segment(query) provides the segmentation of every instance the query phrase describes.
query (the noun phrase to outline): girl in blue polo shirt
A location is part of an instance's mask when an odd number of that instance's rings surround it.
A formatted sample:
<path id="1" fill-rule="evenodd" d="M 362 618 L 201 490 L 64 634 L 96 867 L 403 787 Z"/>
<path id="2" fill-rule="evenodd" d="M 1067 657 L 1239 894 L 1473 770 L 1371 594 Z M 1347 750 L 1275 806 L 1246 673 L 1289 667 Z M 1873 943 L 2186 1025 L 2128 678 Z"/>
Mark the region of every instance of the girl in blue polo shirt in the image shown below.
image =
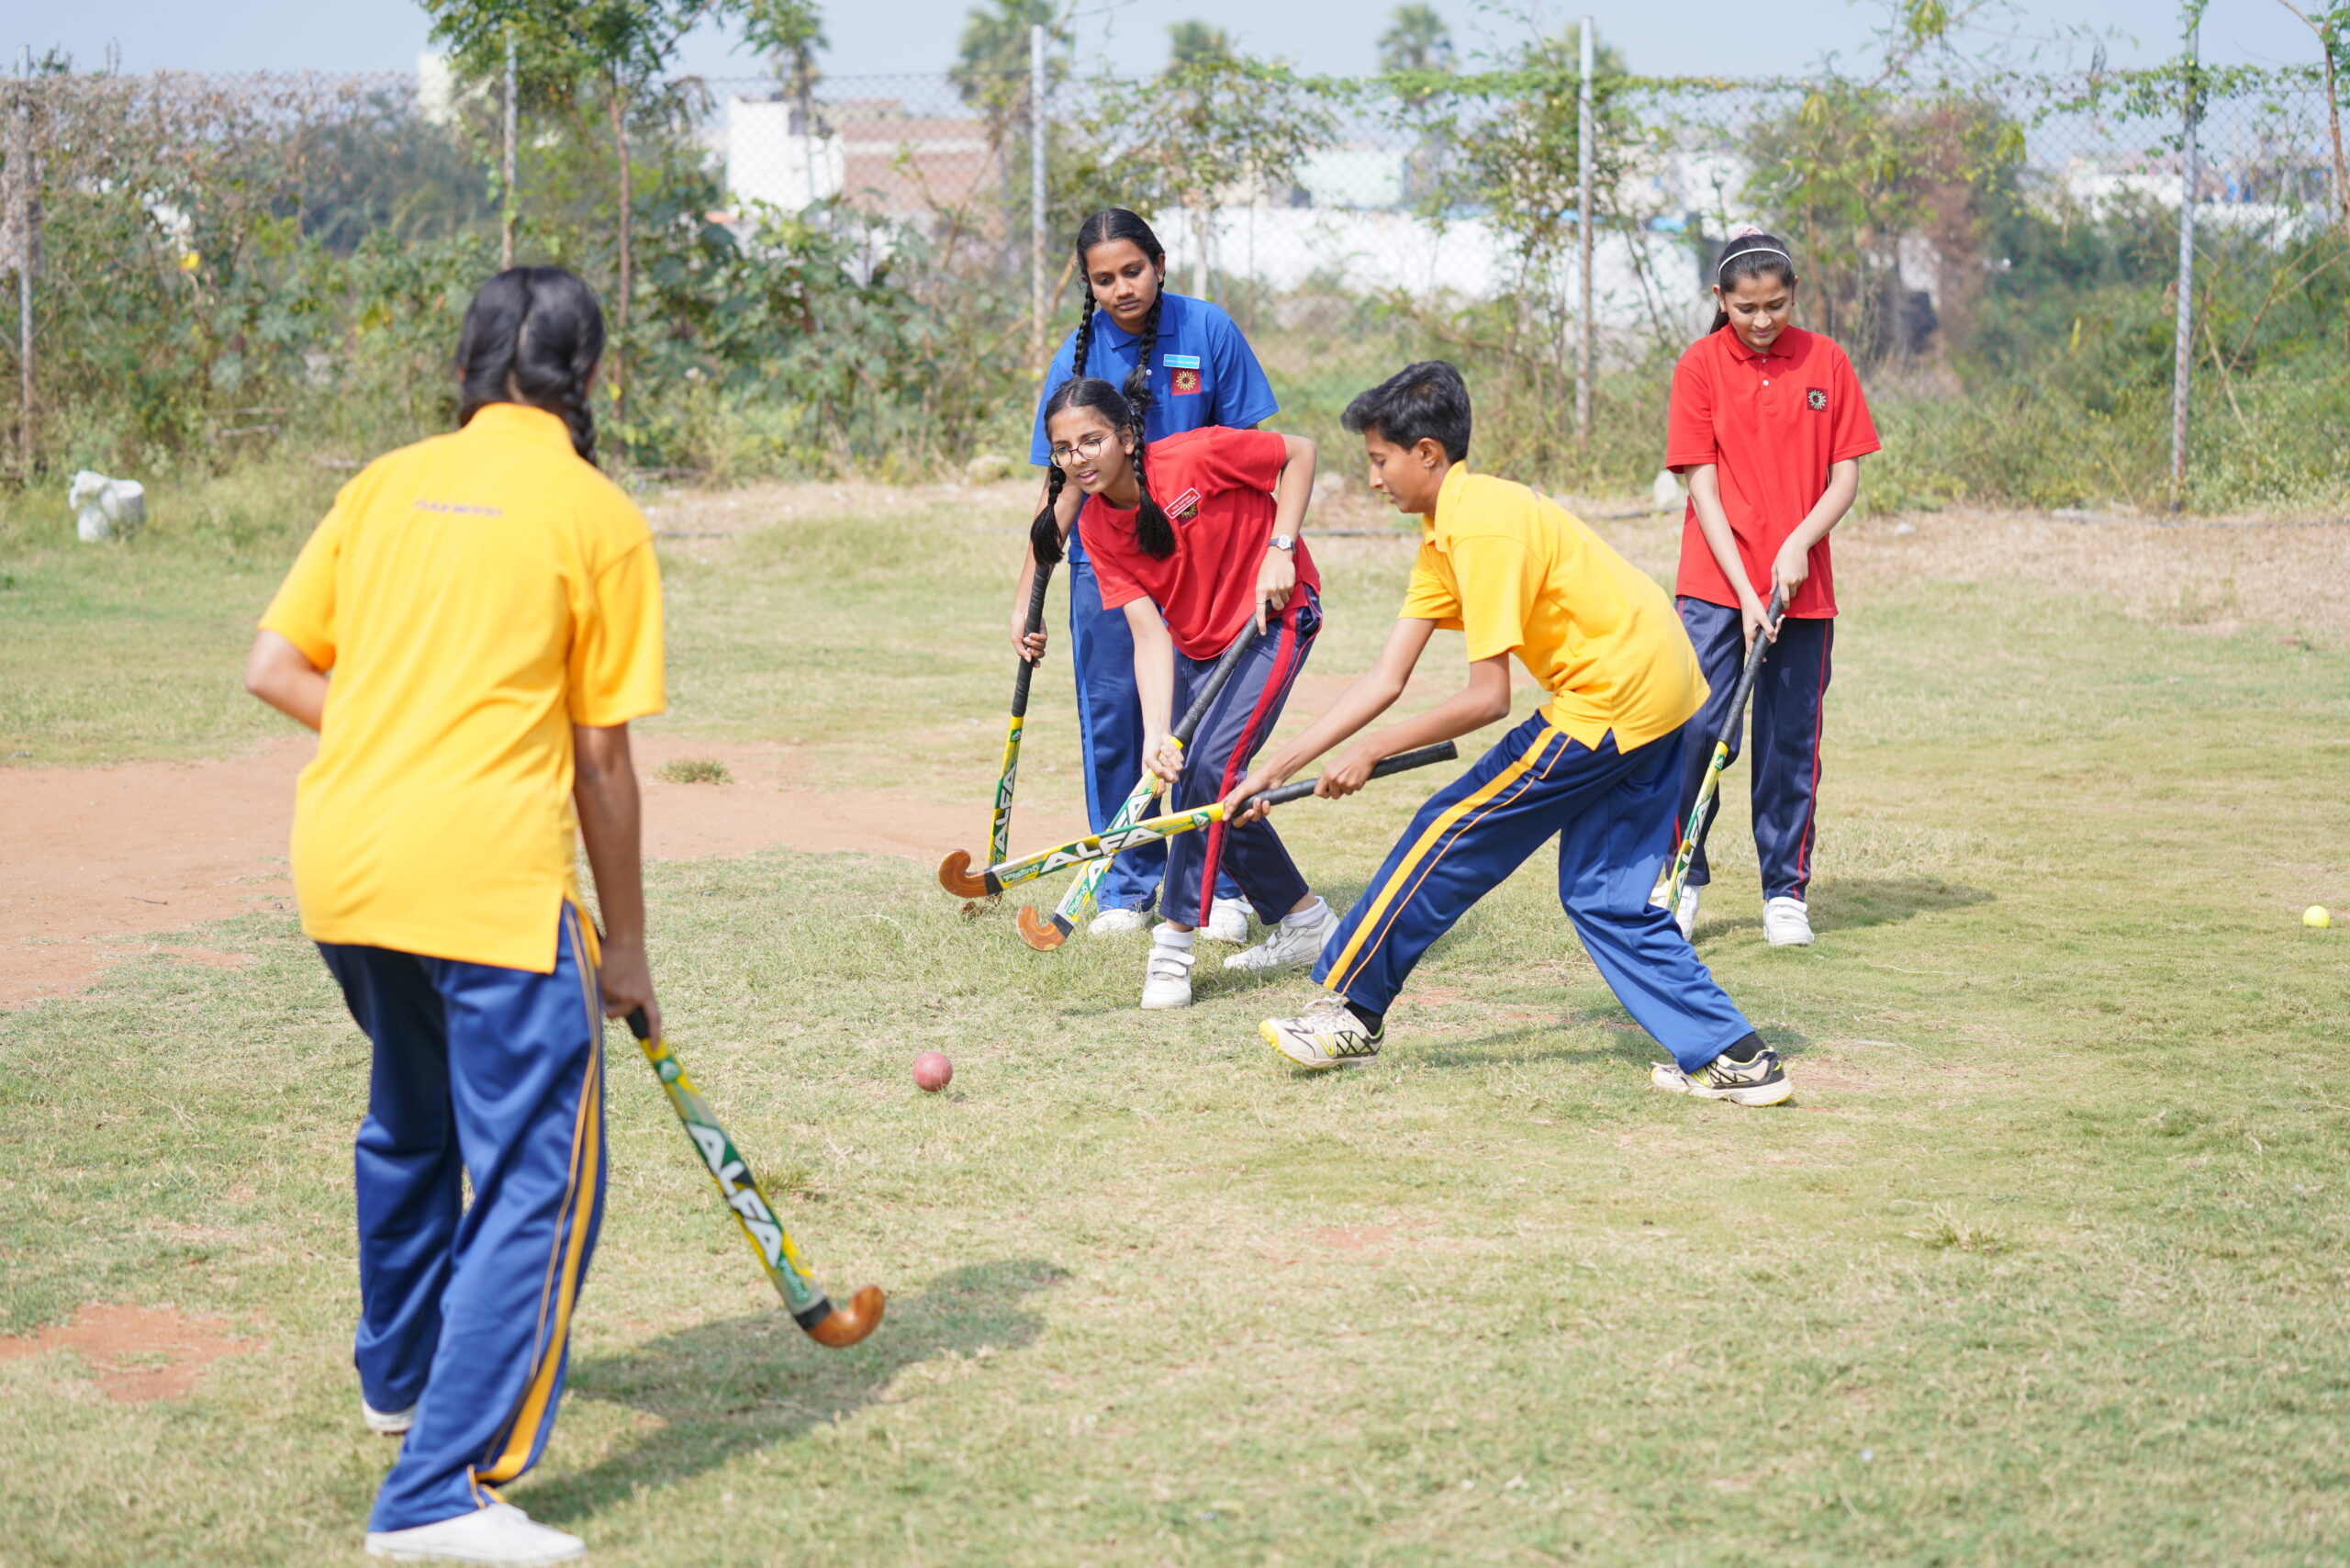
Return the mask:
<path id="1" fill-rule="evenodd" d="M 1148 442 L 1207 426 L 1253 427 L 1276 413 L 1278 406 L 1258 360 L 1229 315 L 1211 302 L 1165 291 L 1166 252 L 1149 226 L 1133 211 L 1110 207 L 1087 218 L 1077 233 L 1075 250 L 1084 288 L 1080 321 L 1052 360 L 1042 386 L 1032 441 L 1032 462 L 1043 468 L 1051 464 L 1043 406 L 1064 382 L 1082 375 L 1112 380 L 1141 410 Z M 1089 816 L 1095 832 L 1105 829 L 1143 771 L 1144 733 L 1133 667 L 1133 642 L 1123 610 L 1103 610 L 1099 583 L 1080 535 L 1071 531 L 1068 543 L 1073 662 Z M 1167 856 L 1163 845 L 1125 850 L 1112 863 L 1097 893 L 1101 913 L 1088 928 L 1094 935 L 1145 930 Z M 1228 878 L 1220 879 L 1205 936 L 1236 944 L 1248 937 L 1248 906 Z M 1024 560 L 1010 623 L 1015 648 L 1031 662 L 1042 656 L 1046 638 L 1024 635 L 1034 554 Z"/>

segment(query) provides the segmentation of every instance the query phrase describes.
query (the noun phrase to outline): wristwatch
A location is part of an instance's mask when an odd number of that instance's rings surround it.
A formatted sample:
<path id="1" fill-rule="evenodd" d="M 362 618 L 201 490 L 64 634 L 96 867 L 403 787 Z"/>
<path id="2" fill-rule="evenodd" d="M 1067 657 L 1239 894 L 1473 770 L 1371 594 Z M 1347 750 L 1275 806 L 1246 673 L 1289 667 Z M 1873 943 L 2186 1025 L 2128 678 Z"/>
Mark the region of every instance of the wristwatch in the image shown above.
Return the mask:
<path id="1" fill-rule="evenodd" d="M 1292 537 L 1275 534 L 1269 540 L 1269 546 L 1286 554 L 1294 553 L 1297 541 Z"/>

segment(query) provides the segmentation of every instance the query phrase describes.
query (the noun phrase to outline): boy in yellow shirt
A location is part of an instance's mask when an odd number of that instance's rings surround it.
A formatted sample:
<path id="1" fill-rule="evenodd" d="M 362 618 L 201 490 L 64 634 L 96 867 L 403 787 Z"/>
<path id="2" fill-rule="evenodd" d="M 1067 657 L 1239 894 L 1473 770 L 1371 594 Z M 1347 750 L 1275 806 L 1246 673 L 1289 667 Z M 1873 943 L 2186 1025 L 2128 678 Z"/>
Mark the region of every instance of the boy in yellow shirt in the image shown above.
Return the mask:
<path id="1" fill-rule="evenodd" d="M 627 724 L 664 706 L 660 583 L 647 521 L 595 465 L 588 395 L 604 338 L 595 297 L 568 272 L 512 269 L 485 284 L 468 309 L 457 354 L 461 429 L 383 455 L 351 481 L 312 535 L 263 620 L 246 673 L 250 689 L 321 735 L 298 785 L 291 857 L 302 920 L 374 1049 L 368 1100 L 354 1157 L 361 1303 L 354 1352 L 366 1425 L 405 1439 L 374 1504 L 364 1544 L 377 1557 L 491 1564 L 560 1562 L 585 1552 L 578 1539 L 532 1520 L 490 1490 L 535 1464 L 555 1422 L 575 1305 L 593 1251 L 605 1191 L 601 1018 L 655 1006 L 644 953 L 638 805 Z M 607 929 L 600 951 L 574 881 L 575 828 L 583 833 Z"/>
<path id="2" fill-rule="evenodd" d="M 1673 843 L 1684 724 L 1707 695 L 1692 646 L 1665 593 L 1561 508 L 1518 484 L 1470 473 L 1465 465 L 1472 423 L 1470 396 L 1455 367 L 1437 360 L 1415 364 L 1350 404 L 1344 423 L 1364 438 L 1371 487 L 1422 521 L 1423 539 L 1399 620 L 1377 664 L 1296 739 L 1264 761 L 1225 800 L 1230 812 L 1364 728 L 1399 697 L 1431 634 L 1440 627 L 1465 633 L 1471 678 L 1461 692 L 1421 716 L 1363 735 L 1323 775 L 1315 794 L 1331 799 L 1355 792 L 1383 756 L 1467 734 L 1508 714 L 1513 653 L 1549 691 L 1550 700 L 1423 807 L 1326 946 L 1313 977 L 1326 989 L 1302 1017 L 1266 1020 L 1261 1036 L 1292 1061 L 1320 1069 L 1375 1057 L 1390 1003 L 1425 949 L 1549 838 L 1560 838 L 1560 897 L 1591 958 L 1623 1005 L 1674 1058 L 1651 1070 L 1657 1087 L 1747 1105 L 1777 1103 L 1792 1092 L 1778 1059 L 1712 979 L 1668 913 L 1648 899 Z"/>

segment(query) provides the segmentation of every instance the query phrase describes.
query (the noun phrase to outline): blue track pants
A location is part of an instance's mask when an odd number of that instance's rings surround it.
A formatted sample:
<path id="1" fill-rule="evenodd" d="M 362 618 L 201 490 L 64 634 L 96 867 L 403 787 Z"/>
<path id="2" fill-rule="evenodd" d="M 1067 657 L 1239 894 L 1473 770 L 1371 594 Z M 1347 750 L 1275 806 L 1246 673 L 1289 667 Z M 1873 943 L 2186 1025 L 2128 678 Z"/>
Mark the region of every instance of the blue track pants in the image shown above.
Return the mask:
<path id="1" fill-rule="evenodd" d="M 1751 818 L 1764 897 L 1805 898 L 1811 871 L 1825 693 L 1830 683 L 1834 620 L 1786 618 L 1758 673 L 1751 701 L 1752 737 L 1749 767 Z M 1675 817 L 1676 843 L 1694 804 L 1742 666 L 1745 651 L 1739 610 L 1684 596 L 1676 603 L 1712 692 L 1684 730 L 1688 739 Z M 1691 885 L 1704 886 L 1711 879 L 1707 857 L 1702 845 L 1686 879 Z M 1741 735 L 1732 738 L 1731 758 L 1740 752 Z"/>
<path id="2" fill-rule="evenodd" d="M 599 1226 L 605 1183 L 601 1009 L 577 911 L 564 907 L 555 970 L 547 975 L 353 945 L 319 945 L 374 1053 L 368 1105 L 354 1153 L 362 1306 L 353 1355 L 366 1403 L 382 1411 L 415 1406 L 414 1422 L 374 1503 L 369 1530 L 404 1529 L 470 1512 L 489 1501 L 484 1487 L 520 1477 L 538 1458 L 552 1430 L 564 1383 L 572 1316 Z M 472 1178 L 473 1202 L 462 1204 L 461 1172 Z"/>
<path id="3" fill-rule="evenodd" d="M 1700 1067 L 1751 1032 L 1751 1026 L 1710 976 L 1667 912 L 1649 904 L 1650 892 L 1673 847 L 1673 818 L 1684 742 L 1679 732 L 1619 754 L 1610 734 L 1595 749 L 1569 738 L 1538 711 L 1459 778 L 1427 801 L 1331 939 L 1315 970 L 1315 980 L 1364 1010 L 1384 1014 L 1426 949 L 1547 840 L 1558 837 L 1560 899 L 1599 973 L 1632 1017 L 1687 1070 Z"/>
<path id="4" fill-rule="evenodd" d="M 1103 610 L 1094 570 L 1073 531 L 1069 538 L 1072 663 L 1089 820 L 1093 832 L 1104 832 L 1142 775 L 1145 740 L 1134 670 L 1132 637 L 1124 609 Z M 1096 902 L 1101 910 L 1148 908 L 1157 896 L 1166 863 L 1166 846 L 1155 843 L 1123 851 L 1113 860 L 1099 887 Z M 1243 896 L 1228 877 L 1220 880 L 1218 897 Z"/>
<path id="5" fill-rule="evenodd" d="M 1170 810 L 1187 810 L 1213 803 L 1239 783 L 1280 718 L 1294 679 L 1305 661 L 1322 623 L 1317 599 L 1310 589 L 1300 589 L 1278 621 L 1259 636 L 1251 625 L 1252 646 L 1203 715 L 1186 754 L 1183 769 L 1172 791 Z M 1309 887 L 1268 820 L 1235 828 L 1217 823 L 1203 832 L 1182 834 L 1169 841 L 1163 912 L 1167 919 L 1195 927 L 1205 924 L 1211 910 L 1203 887 L 1221 875 L 1230 876 L 1262 923 L 1271 925 L 1306 896 Z M 1174 711 L 1183 711 L 1219 660 L 1189 658 L 1178 652 L 1175 659 Z"/>

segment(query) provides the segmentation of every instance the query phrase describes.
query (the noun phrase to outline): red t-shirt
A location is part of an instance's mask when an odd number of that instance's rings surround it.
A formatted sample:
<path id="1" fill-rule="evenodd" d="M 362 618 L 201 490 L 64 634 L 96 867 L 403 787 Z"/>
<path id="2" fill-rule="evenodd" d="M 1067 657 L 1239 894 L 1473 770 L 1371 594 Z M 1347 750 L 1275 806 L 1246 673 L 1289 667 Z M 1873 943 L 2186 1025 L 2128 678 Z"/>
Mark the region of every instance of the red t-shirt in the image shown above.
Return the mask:
<path id="1" fill-rule="evenodd" d="M 1147 598 L 1159 610 L 1177 649 L 1192 658 L 1221 655 L 1256 613 L 1255 588 L 1277 515 L 1272 491 L 1286 459 L 1285 439 L 1276 432 L 1207 427 L 1170 436 L 1147 446 L 1144 469 L 1150 493 L 1174 523 L 1178 547 L 1166 560 L 1154 559 L 1140 548 L 1135 537 L 1136 510 L 1113 508 L 1101 497 L 1089 498 L 1076 523 L 1095 570 L 1104 610 Z M 1319 591 L 1319 577 L 1303 539 L 1294 552 L 1297 584 Z"/>
<path id="2" fill-rule="evenodd" d="M 1829 337 L 1789 327 L 1764 354 L 1757 354 L 1727 325 L 1689 347 L 1675 367 L 1671 395 L 1666 465 L 1676 472 L 1699 465 L 1716 465 L 1721 500 L 1751 587 L 1767 600 L 1775 554 L 1827 489 L 1831 465 L 1881 449 L 1856 374 L 1843 352 Z M 1675 592 L 1726 607 L 1739 602 L 1699 528 L 1694 499 L 1687 508 Z M 1809 552 L 1810 574 L 1785 612 L 1799 619 L 1835 616 L 1830 539 L 1823 537 Z"/>

